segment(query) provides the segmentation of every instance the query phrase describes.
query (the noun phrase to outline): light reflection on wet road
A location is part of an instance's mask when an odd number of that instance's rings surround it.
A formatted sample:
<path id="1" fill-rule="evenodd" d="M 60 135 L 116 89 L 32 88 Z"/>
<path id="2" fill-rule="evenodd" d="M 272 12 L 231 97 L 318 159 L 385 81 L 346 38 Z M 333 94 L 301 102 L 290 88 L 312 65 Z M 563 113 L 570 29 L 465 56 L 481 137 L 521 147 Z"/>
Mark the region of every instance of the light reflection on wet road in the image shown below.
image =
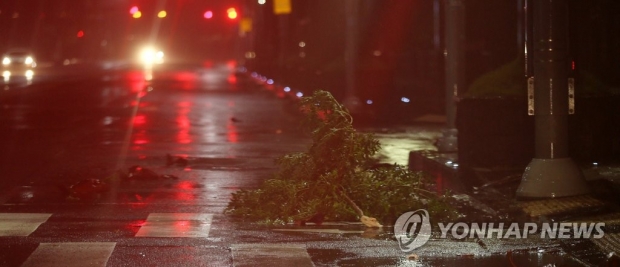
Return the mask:
<path id="1" fill-rule="evenodd" d="M 441 136 L 442 125 L 424 125 L 422 126 L 405 126 L 395 127 L 388 129 L 362 129 L 365 131 L 373 132 L 381 144 L 381 148 L 377 153 L 376 157 L 380 162 L 392 164 L 396 163 L 404 166 L 408 165 L 409 151 L 419 151 L 423 150 L 434 151 L 438 150 L 433 144 L 437 138 Z"/>

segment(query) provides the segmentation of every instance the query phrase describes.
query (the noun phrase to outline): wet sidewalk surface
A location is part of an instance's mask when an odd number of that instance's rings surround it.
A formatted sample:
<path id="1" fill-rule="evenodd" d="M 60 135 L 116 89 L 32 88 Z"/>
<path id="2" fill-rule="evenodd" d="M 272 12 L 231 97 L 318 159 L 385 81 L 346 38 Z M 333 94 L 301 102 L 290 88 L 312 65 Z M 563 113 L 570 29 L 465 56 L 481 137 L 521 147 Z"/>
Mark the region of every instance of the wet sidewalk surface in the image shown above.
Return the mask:
<path id="1" fill-rule="evenodd" d="M 485 168 L 469 168 L 459 165 L 457 153 L 441 153 L 434 149 L 426 150 L 412 151 L 409 158 L 410 169 L 429 173 L 438 180 L 444 180 L 449 186 L 442 188 L 458 192 L 453 196 L 460 201 L 459 209 L 468 216 L 463 219 L 468 222 L 505 222 L 504 231 L 510 223 L 536 223 L 537 225 L 570 223 L 572 228 L 573 224 L 592 223 L 604 223 L 604 236 L 597 238 L 589 238 L 541 239 L 540 232 L 525 239 L 518 240 L 496 239 L 478 239 L 486 247 L 481 251 L 471 250 L 475 256 L 496 249 L 512 252 L 522 249 L 533 251 L 537 249 L 542 253 L 555 251 L 557 258 L 549 263 L 558 264 L 558 259 L 563 258 L 571 262 L 575 261 L 586 266 L 615 266 L 620 252 L 619 232 L 620 228 L 620 200 L 617 196 L 620 192 L 620 164 L 582 164 L 582 171 L 592 190 L 592 194 L 551 199 L 529 200 L 517 200 L 516 194 L 524 169 L 519 167 Z"/>

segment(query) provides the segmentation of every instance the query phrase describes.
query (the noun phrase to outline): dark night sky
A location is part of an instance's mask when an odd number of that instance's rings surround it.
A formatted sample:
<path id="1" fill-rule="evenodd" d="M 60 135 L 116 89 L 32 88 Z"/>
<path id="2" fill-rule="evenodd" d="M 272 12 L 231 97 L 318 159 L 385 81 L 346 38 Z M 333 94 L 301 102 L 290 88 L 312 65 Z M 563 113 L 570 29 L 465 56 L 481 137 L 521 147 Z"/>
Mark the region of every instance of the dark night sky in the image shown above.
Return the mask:
<path id="1" fill-rule="evenodd" d="M 272 61 L 278 52 L 279 20 L 271 11 L 269 4 L 258 8 L 255 0 L 224 0 L 218 1 L 184 0 L 1 0 L 0 8 L 0 51 L 16 45 L 30 47 L 44 58 L 59 58 L 73 56 L 96 55 L 100 57 L 124 56 L 140 43 L 147 42 L 154 27 L 154 15 L 159 3 L 164 3 L 169 15 L 160 26 L 156 39 L 158 44 L 185 56 L 210 57 L 224 53 L 233 56 L 237 33 L 235 22 L 214 19 L 207 22 L 202 16 L 203 11 L 210 10 L 222 15 L 229 6 L 239 7 L 241 14 L 250 10 L 242 10 L 242 3 L 252 5 L 256 14 L 262 14 L 261 25 L 254 25 L 256 50 Z M 360 0 L 360 52 L 362 56 L 380 48 L 402 61 L 411 61 L 411 54 L 432 50 L 433 32 L 433 0 Z M 620 37 L 617 33 L 620 27 L 620 0 L 569 0 L 571 8 L 571 53 L 581 67 L 601 76 L 609 83 L 619 85 L 620 81 L 616 74 L 620 69 Z M 512 60 L 520 51 L 517 42 L 517 0 L 466 0 L 466 27 L 468 79 L 473 80 L 478 76 Z M 296 45 L 303 39 L 309 44 L 305 49 L 307 56 L 305 63 L 310 67 L 317 67 L 328 64 L 342 56 L 344 48 L 344 1 L 328 0 L 293 0 L 293 13 L 288 17 L 287 51 L 295 56 L 300 48 Z M 132 5 L 139 5 L 145 16 L 139 20 L 132 19 L 128 12 Z M 85 32 L 84 38 L 76 38 L 76 34 L 80 29 Z M 394 61 L 388 64 L 403 64 Z"/>
<path id="2" fill-rule="evenodd" d="M 199 46 L 206 46 L 205 50 L 216 44 L 223 47 L 230 46 L 231 38 L 236 36 L 235 23 L 224 18 L 228 7 L 239 7 L 238 1 L 160 0 L 53 0 L 2 0 L 0 5 L 0 40 L 0 50 L 12 47 L 29 47 L 43 58 L 64 57 L 82 57 L 86 55 L 97 55 L 101 57 L 126 54 L 133 50 L 132 46 L 136 46 L 142 43 L 154 42 L 159 46 L 180 52 L 191 51 L 198 53 Z M 132 19 L 129 10 L 134 5 L 139 7 L 143 15 L 140 19 Z M 212 20 L 203 19 L 203 13 L 210 9 L 216 14 Z M 155 17 L 160 8 L 166 10 L 168 14 L 164 20 Z M 78 31 L 83 31 L 85 35 L 81 38 L 76 37 Z"/>

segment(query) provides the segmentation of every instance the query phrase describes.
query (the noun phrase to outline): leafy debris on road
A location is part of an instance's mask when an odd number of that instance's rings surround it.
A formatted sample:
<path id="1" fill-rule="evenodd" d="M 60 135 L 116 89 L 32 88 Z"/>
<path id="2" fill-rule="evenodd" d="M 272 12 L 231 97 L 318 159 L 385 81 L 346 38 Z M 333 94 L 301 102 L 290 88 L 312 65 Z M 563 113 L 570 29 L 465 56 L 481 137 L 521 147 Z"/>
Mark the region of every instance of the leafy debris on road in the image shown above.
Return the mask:
<path id="1" fill-rule="evenodd" d="M 417 254 L 409 254 L 408 256 L 407 254 L 407 259 L 411 261 L 418 261 L 419 257 Z"/>
<path id="2" fill-rule="evenodd" d="M 152 170 L 138 165 L 134 165 L 129 168 L 129 171 L 126 176 L 128 179 L 147 180 L 168 179 L 179 179 L 176 176 L 167 174 L 165 175 L 161 175 Z"/>
<path id="3" fill-rule="evenodd" d="M 83 179 L 72 185 L 68 186 L 60 185 L 59 183 L 58 187 L 61 191 L 67 194 L 67 200 L 94 200 L 100 198 L 101 194 L 111 190 L 108 184 L 99 179 Z"/>
<path id="4" fill-rule="evenodd" d="M 185 167 L 189 164 L 189 160 L 187 158 L 179 156 L 173 156 L 170 154 L 166 154 L 166 166 L 168 167 L 172 166 Z"/>
<path id="5" fill-rule="evenodd" d="M 408 211 L 424 208 L 433 213 L 435 218 L 456 216 L 456 212 L 450 206 L 446 197 L 433 192 L 434 187 L 429 177 L 423 173 L 409 171 L 406 167 L 395 164 L 373 169 L 366 168 L 380 147 L 378 140 L 371 134 L 357 132 L 352 125 L 352 118 L 346 109 L 334 99 L 330 92 L 318 91 L 309 97 L 303 97 L 300 102 L 300 109 L 304 116 L 303 126 L 311 133 L 312 143 L 306 152 L 287 154 L 276 161 L 280 168 L 272 178 L 264 182 L 260 188 L 252 190 L 240 190 L 232 194 L 232 199 L 226 210 L 227 214 L 233 215 L 268 224 L 281 224 L 314 221 L 320 215 L 320 220 L 344 221 L 361 220 L 367 227 L 378 227 L 382 226 L 375 218 L 366 216 L 364 211 L 378 218 L 385 223 L 392 223 L 399 216 Z"/>

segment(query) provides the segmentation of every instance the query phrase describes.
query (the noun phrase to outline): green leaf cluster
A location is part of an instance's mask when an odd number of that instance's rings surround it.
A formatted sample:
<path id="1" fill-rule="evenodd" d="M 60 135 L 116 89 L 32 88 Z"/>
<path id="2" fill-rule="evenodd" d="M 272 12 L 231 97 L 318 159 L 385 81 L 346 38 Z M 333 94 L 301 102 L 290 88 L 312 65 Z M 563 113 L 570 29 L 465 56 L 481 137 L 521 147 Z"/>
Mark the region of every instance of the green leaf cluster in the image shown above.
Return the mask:
<path id="1" fill-rule="evenodd" d="M 356 220 L 360 214 L 359 208 L 369 215 L 381 218 L 392 218 L 410 210 L 425 208 L 449 216 L 455 214 L 442 196 L 430 190 L 431 183 L 423 174 L 411 172 L 407 168 L 397 165 L 375 169 L 365 169 L 380 146 L 378 140 L 371 134 L 357 132 L 352 126 L 352 118 L 348 112 L 328 91 L 316 91 L 312 96 L 301 98 L 300 109 L 304 116 L 303 127 L 311 134 L 312 142 L 308 151 L 289 154 L 277 159 L 278 171 L 258 189 L 237 191 L 233 194 L 225 213 L 264 223 L 288 223 L 307 219 L 320 213 L 327 220 Z M 358 207 L 353 207 L 346 197 L 353 200 Z"/>

